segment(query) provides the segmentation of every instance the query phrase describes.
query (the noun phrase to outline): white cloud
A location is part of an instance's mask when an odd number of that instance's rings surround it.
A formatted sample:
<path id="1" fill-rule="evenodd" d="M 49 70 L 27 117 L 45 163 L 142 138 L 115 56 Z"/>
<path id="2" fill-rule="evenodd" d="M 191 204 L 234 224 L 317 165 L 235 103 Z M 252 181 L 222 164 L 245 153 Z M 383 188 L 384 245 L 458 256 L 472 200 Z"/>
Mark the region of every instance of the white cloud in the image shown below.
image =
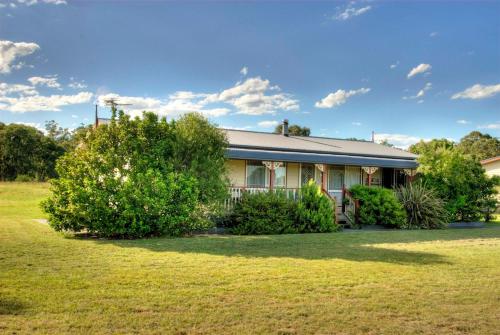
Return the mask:
<path id="1" fill-rule="evenodd" d="M 353 2 L 343 9 L 340 9 L 338 14 L 333 17 L 335 20 L 339 20 L 344 21 L 363 14 L 367 13 L 372 8 L 371 6 L 367 6 L 359 8 L 357 8 L 353 7 Z"/>
<path id="2" fill-rule="evenodd" d="M 244 76 L 246 76 L 248 73 L 248 69 L 245 65 L 240 71 L 240 73 Z"/>
<path id="3" fill-rule="evenodd" d="M 356 126 L 360 126 L 363 124 L 360 122 L 352 122 L 352 125 Z"/>
<path id="4" fill-rule="evenodd" d="M 295 111 L 299 109 L 298 101 L 292 98 L 290 94 L 279 92 L 277 93 L 273 92 L 281 90 L 276 85 L 271 86 L 269 80 L 264 80 L 259 77 L 247 79 L 243 82 L 238 83 L 234 86 L 219 92 L 211 93 L 197 93 L 189 91 L 178 91 L 170 95 L 165 99 L 127 96 L 121 96 L 115 93 L 100 94 L 98 97 L 99 104 L 104 105 L 104 100 L 114 98 L 123 103 L 132 105 L 121 107 L 132 115 L 141 115 L 144 110 L 155 112 L 160 115 L 176 116 L 190 112 L 198 112 L 207 116 L 218 117 L 229 114 L 232 111 L 238 114 L 256 115 L 273 114 L 279 111 Z"/>
<path id="5" fill-rule="evenodd" d="M 374 138 L 376 143 L 380 143 L 386 140 L 397 148 L 406 149 L 411 145 L 419 142 L 420 140 L 429 141 L 429 139 L 413 136 L 401 134 L 393 134 L 383 133 L 381 134 L 375 133 Z"/>
<path id="6" fill-rule="evenodd" d="M 29 55 L 33 53 L 39 49 L 39 45 L 35 43 L 19 42 L 14 42 L 6 40 L 0 40 L 0 73 L 10 73 L 13 64 L 17 58 Z M 21 65 L 14 65 L 14 68 Z"/>
<path id="7" fill-rule="evenodd" d="M 0 110 L 9 111 L 15 113 L 19 113 L 39 111 L 60 111 L 62 107 L 69 105 L 81 104 L 90 102 L 93 94 L 89 92 L 81 92 L 74 95 L 54 95 L 46 96 L 34 95 L 14 97 L 0 97 Z"/>
<path id="8" fill-rule="evenodd" d="M 27 85 L 17 84 L 0 83 L 0 97 L 9 95 L 14 94 L 18 94 L 23 96 L 30 95 L 37 95 L 38 91 L 32 86 Z"/>
<path id="9" fill-rule="evenodd" d="M 496 122 L 494 123 L 483 125 L 478 126 L 478 129 L 484 129 L 495 130 L 499 130 L 500 128 L 500 122 Z"/>
<path id="10" fill-rule="evenodd" d="M 299 109 L 298 101 L 292 98 L 290 94 L 281 93 L 273 94 L 266 94 L 270 91 L 274 91 L 279 90 L 279 87 L 271 86 L 269 80 L 264 80 L 259 77 L 247 78 L 243 83 L 239 83 L 231 88 L 224 90 L 219 93 L 209 94 L 206 97 L 201 103 L 205 104 L 214 103 L 226 103 L 235 107 L 238 114 L 256 115 L 273 114 L 279 110 L 290 111 L 295 111 Z"/>
<path id="11" fill-rule="evenodd" d="M 28 78 L 28 80 L 32 85 L 37 86 L 45 86 L 51 88 L 60 89 L 61 87 L 57 80 L 57 74 L 52 76 L 39 77 L 37 76 Z"/>
<path id="12" fill-rule="evenodd" d="M 73 77 L 70 77 L 70 82 L 68 85 L 69 88 L 76 89 L 84 89 L 88 87 L 84 80 L 80 81 L 76 81 Z"/>
<path id="13" fill-rule="evenodd" d="M 280 123 L 277 121 L 260 121 L 262 122 L 258 122 L 258 126 L 264 128 L 268 128 L 275 127 Z"/>
<path id="14" fill-rule="evenodd" d="M 390 65 L 390 69 L 394 69 L 398 66 L 400 62 L 398 61 L 396 61 L 396 63 Z"/>
<path id="15" fill-rule="evenodd" d="M 56 5 L 66 5 L 68 1 L 64 0 L 17 0 L 18 3 L 23 5 L 30 6 L 35 5 L 41 3 Z"/>
<path id="16" fill-rule="evenodd" d="M 474 99 L 472 100 L 488 98 L 500 93 L 500 84 L 486 86 L 479 84 L 477 84 L 472 86 L 461 92 L 454 94 L 450 99 Z"/>
<path id="17" fill-rule="evenodd" d="M 101 106 L 105 106 L 108 99 L 116 99 L 117 102 L 121 104 L 127 104 L 124 106 L 119 106 L 119 108 L 124 110 L 133 116 L 141 116 L 143 111 L 151 111 L 163 116 L 177 116 L 191 112 L 196 112 L 213 117 L 219 117 L 227 114 L 231 111 L 227 108 L 214 108 L 208 109 L 198 100 L 206 96 L 203 94 L 194 94 L 193 92 L 183 91 L 179 91 L 169 96 L 168 100 L 162 100 L 155 98 L 136 97 L 128 96 L 123 96 L 113 93 L 98 96 L 98 102 Z"/>
<path id="18" fill-rule="evenodd" d="M 459 124 L 463 124 L 463 125 L 471 123 L 469 121 L 462 119 L 460 120 L 455 121 Z"/>
<path id="19" fill-rule="evenodd" d="M 78 118 L 78 115 L 72 114 L 71 117 L 75 119 Z"/>
<path id="20" fill-rule="evenodd" d="M 432 89 L 432 83 L 428 82 L 427 82 L 423 88 L 417 92 L 417 94 L 413 96 L 403 96 L 402 100 L 412 99 L 416 99 L 423 98 L 425 94 L 425 92 L 430 91 L 428 90 Z M 422 103 L 424 102 L 423 100 L 419 100 L 418 103 Z"/>
<path id="21" fill-rule="evenodd" d="M 431 70 L 432 66 L 429 64 L 424 64 L 422 63 L 415 67 L 408 73 L 407 78 L 410 78 L 416 75 L 421 73 L 425 73 Z"/>
<path id="22" fill-rule="evenodd" d="M 253 126 L 245 126 L 241 127 L 229 126 L 221 125 L 220 128 L 232 130 L 248 130 L 253 128 Z"/>
<path id="23" fill-rule="evenodd" d="M 333 108 L 341 105 L 345 103 L 347 99 L 353 96 L 363 94 L 370 92 L 371 88 L 359 88 L 361 89 L 347 91 L 340 89 L 333 93 L 328 94 L 326 97 L 315 103 L 315 107 L 320 108 Z"/>
<path id="24" fill-rule="evenodd" d="M 431 37 L 435 37 L 438 36 L 438 32 L 432 32 L 428 35 Z"/>

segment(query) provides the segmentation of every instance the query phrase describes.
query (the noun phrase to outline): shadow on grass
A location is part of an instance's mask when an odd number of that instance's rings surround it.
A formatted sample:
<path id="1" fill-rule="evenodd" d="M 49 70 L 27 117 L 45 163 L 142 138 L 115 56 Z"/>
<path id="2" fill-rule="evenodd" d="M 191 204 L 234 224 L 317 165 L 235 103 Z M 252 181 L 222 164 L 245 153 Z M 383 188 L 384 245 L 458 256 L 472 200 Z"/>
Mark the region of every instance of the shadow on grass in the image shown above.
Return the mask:
<path id="1" fill-rule="evenodd" d="M 27 305 L 21 302 L 16 299 L 3 297 L 0 297 L 0 315 L 15 315 L 22 314 L 23 312 L 27 307 Z"/>
<path id="2" fill-rule="evenodd" d="M 468 232 L 451 230 L 433 231 L 405 231 L 371 232 L 352 234 L 335 233 L 329 234 L 279 235 L 257 236 L 199 236 L 191 238 L 157 238 L 137 240 L 90 240 L 94 243 L 101 244 L 110 244 L 125 248 L 138 248 L 158 252 L 196 253 L 235 257 L 262 258 L 292 258 L 312 260 L 339 259 L 362 262 L 381 262 L 401 264 L 452 264 L 443 256 L 435 253 L 404 250 L 404 243 L 448 241 L 466 239 L 475 239 L 496 238 L 500 237 L 500 233 L 495 230 L 485 229 L 480 231 Z M 381 244 L 396 244 L 403 244 L 394 249 Z"/>

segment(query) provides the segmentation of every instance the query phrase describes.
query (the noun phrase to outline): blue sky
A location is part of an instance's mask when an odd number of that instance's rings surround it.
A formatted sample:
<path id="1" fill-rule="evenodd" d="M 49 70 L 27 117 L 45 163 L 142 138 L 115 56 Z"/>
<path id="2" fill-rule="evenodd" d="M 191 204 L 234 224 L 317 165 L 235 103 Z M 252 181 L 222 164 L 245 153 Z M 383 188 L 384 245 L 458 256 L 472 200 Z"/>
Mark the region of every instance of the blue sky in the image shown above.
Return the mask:
<path id="1" fill-rule="evenodd" d="M 373 129 L 379 141 L 385 138 L 402 148 L 420 139 L 443 137 L 457 140 L 472 130 L 479 130 L 500 137 L 500 2 L 390 2 L 368 1 L 342 2 L 249 2 L 245 3 L 215 2 L 121 2 L 54 0 L 0 0 L 0 122 L 21 122 L 43 127 L 44 121 L 54 119 L 66 128 L 92 122 L 95 102 L 101 104 L 106 97 L 119 97 L 120 101 L 129 103 L 128 112 L 137 116 L 144 108 L 172 118 L 189 111 L 199 111 L 221 126 L 270 132 L 283 118 L 312 128 L 312 134 L 317 136 L 370 138 Z M 100 110 L 103 116 L 109 115 L 109 109 L 103 106 Z"/>

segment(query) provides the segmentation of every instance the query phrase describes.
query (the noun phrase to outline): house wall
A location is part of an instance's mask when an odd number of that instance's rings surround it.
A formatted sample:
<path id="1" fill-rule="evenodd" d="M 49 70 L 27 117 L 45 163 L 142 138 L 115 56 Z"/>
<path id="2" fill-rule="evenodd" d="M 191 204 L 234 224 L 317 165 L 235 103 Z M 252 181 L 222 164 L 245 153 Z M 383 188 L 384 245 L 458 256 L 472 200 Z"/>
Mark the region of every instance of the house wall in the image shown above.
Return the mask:
<path id="1" fill-rule="evenodd" d="M 245 170 L 246 166 L 244 160 L 227 160 L 226 162 L 227 172 L 228 170 L 228 175 L 231 185 L 236 186 L 245 186 L 246 183 L 245 178 Z"/>
<path id="2" fill-rule="evenodd" d="M 231 186 L 242 187 L 246 186 L 246 164 L 245 160 L 239 160 L 231 159 L 226 161 L 226 165 Z M 359 166 L 346 166 L 345 168 L 344 183 L 348 188 L 358 183 L 367 184 L 367 175 L 363 172 Z M 300 188 L 300 163 L 295 163 L 289 162 L 285 165 L 287 166 L 286 185 L 287 188 Z M 382 175 L 382 169 L 378 169 L 372 176 L 372 185 L 381 185 Z M 321 183 L 319 170 L 316 173 L 316 180 Z M 325 181 L 328 182 L 328 176 L 326 176 Z M 498 167 L 500 171 L 500 163 Z M 324 185 L 325 189 L 328 185 Z"/>
<path id="3" fill-rule="evenodd" d="M 500 176 L 500 160 L 498 160 L 493 162 L 482 165 L 485 170 L 487 175 L 491 177 L 494 176 Z M 497 198 L 498 203 L 500 203 L 500 186 L 498 186 L 497 189 L 498 192 L 496 196 Z M 497 213 L 500 213 L 500 205 L 497 209 Z"/>
<path id="4" fill-rule="evenodd" d="M 299 182 L 300 164 L 298 163 L 287 163 L 287 188 L 299 188 Z"/>
<path id="5" fill-rule="evenodd" d="M 499 160 L 489 163 L 483 165 L 483 167 L 486 171 L 486 173 L 488 176 L 492 176 L 497 175 L 495 176 L 500 176 L 500 160 Z"/>

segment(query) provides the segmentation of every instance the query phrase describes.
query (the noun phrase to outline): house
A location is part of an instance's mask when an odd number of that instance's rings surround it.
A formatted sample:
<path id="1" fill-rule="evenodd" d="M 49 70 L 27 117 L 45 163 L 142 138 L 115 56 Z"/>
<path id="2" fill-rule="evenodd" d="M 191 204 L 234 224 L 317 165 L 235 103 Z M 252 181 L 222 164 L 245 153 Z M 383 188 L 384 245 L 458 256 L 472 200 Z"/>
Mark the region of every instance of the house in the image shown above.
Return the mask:
<path id="1" fill-rule="evenodd" d="M 496 156 L 491 158 L 485 159 L 481 161 L 481 164 L 485 170 L 486 174 L 491 177 L 496 176 L 500 177 L 500 156 Z M 500 203 L 500 186 L 498 187 L 497 188 L 498 192 L 496 196 L 497 198 L 498 203 Z M 500 212 L 500 207 L 497 208 L 497 213 Z"/>
<path id="2" fill-rule="evenodd" d="M 417 166 L 416 155 L 403 150 L 367 141 L 342 140 L 333 138 L 293 136 L 288 133 L 288 121 L 284 120 L 281 134 L 225 129 L 229 145 L 227 153 L 227 164 L 231 186 L 230 192 L 232 201 L 237 201 L 243 191 L 254 192 L 278 188 L 293 196 L 300 187 L 312 179 L 322 186 L 323 191 L 336 200 L 337 206 L 342 206 L 345 189 L 357 184 L 380 186 L 390 188 L 404 184 L 415 175 Z"/>
<path id="3" fill-rule="evenodd" d="M 485 159 L 481 161 L 481 164 L 485 170 L 486 174 L 491 177 L 496 176 L 500 176 L 500 156 L 496 156 L 491 158 Z"/>

